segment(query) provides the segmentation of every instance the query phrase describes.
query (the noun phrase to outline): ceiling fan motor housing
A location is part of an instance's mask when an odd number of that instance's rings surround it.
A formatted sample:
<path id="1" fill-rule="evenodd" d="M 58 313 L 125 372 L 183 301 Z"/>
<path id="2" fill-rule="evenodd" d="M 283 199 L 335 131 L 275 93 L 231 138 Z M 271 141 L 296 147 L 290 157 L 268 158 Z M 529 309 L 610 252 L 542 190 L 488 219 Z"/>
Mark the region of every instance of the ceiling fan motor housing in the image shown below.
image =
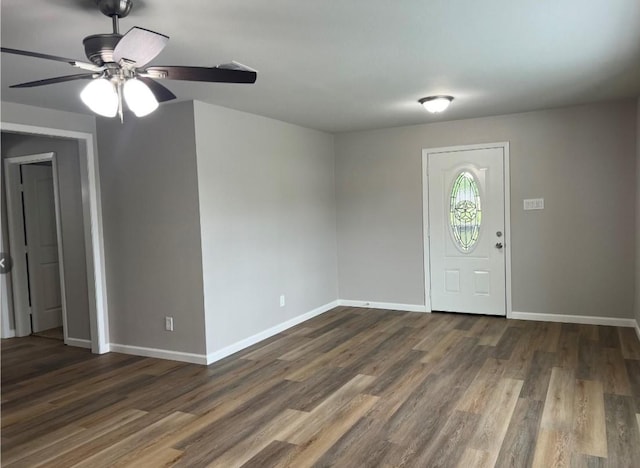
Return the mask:
<path id="1" fill-rule="evenodd" d="M 113 52 L 115 47 L 122 37 L 122 35 L 113 33 L 109 34 L 99 34 L 88 36 L 82 41 L 85 49 L 85 53 L 88 59 L 93 63 L 99 66 L 105 65 L 103 63 L 113 62 Z"/>

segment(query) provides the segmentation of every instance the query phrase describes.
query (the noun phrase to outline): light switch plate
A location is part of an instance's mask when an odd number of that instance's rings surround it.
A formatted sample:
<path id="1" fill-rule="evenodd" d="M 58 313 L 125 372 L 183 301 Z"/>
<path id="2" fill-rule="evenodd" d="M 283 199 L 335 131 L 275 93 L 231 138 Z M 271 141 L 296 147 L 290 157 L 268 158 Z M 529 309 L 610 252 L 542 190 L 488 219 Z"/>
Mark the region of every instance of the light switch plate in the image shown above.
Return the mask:
<path id="1" fill-rule="evenodd" d="M 534 199 L 524 199 L 524 201 L 523 206 L 524 210 L 543 210 L 544 208 L 544 199 L 542 198 L 536 198 Z"/>

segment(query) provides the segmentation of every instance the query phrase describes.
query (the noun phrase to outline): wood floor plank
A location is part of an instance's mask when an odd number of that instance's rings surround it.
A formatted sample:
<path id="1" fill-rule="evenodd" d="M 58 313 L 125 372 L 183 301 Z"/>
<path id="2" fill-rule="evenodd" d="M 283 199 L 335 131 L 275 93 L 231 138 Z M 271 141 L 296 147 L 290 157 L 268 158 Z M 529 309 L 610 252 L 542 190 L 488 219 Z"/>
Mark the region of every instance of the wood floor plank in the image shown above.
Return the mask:
<path id="1" fill-rule="evenodd" d="M 296 384 L 289 381 L 281 381 L 235 409 L 216 421 L 215 424 L 209 424 L 194 432 L 192 426 L 186 426 L 179 435 L 180 439 L 171 446 L 185 452 L 176 466 L 187 467 L 197 465 L 207 465 L 247 438 L 251 437 L 262 428 L 272 419 L 283 412 L 287 406 L 287 400 L 289 393 L 295 391 Z"/>
<path id="2" fill-rule="evenodd" d="M 500 319 L 494 320 L 494 318 L 485 317 L 485 322 L 478 322 L 481 326 L 474 327 L 470 330 L 473 336 L 477 337 L 479 340 L 478 344 L 481 345 L 491 346 L 495 347 L 503 336 L 508 326 L 508 320 L 504 319 Z"/>
<path id="3" fill-rule="evenodd" d="M 471 467 L 478 468 L 492 468 L 493 466 L 490 461 L 491 456 L 488 452 L 480 450 L 475 449 L 467 448 L 464 452 L 462 457 L 460 461 L 457 466 L 460 468 L 467 468 Z"/>
<path id="4" fill-rule="evenodd" d="M 452 466 L 457 466 L 459 461 L 464 455 L 465 448 L 468 440 L 472 439 L 476 432 L 481 419 L 479 415 L 460 411 L 454 411 L 437 436 L 428 441 L 423 447 L 418 448 L 412 457 L 413 463 L 417 466 L 442 467 Z M 487 459 L 489 462 L 490 456 Z"/>
<path id="5" fill-rule="evenodd" d="M 621 344 L 617 327 L 609 326 L 599 326 L 599 342 L 602 347 L 615 348 L 620 348 Z"/>
<path id="6" fill-rule="evenodd" d="M 158 437 L 165 436 L 177 431 L 187 423 L 197 416 L 185 413 L 177 412 L 167 416 L 137 432 L 98 452 L 76 464 L 74 466 L 78 468 L 101 467 L 115 467 L 124 466 L 133 463 L 139 458 L 146 458 L 147 454 L 144 450 L 147 446 L 152 444 Z M 142 457 L 138 456 L 141 454 L 145 455 Z"/>
<path id="7" fill-rule="evenodd" d="M 534 468 L 563 468 L 570 467 L 572 454 L 571 439 L 571 435 L 567 432 L 559 430 L 547 429 L 540 429 L 538 436 L 532 466 Z"/>
<path id="8" fill-rule="evenodd" d="M 504 362 L 493 358 L 489 358 L 485 362 L 473 381 L 471 383 L 456 407 L 457 410 L 467 412 L 479 414 L 483 414 L 490 402 L 493 398 L 494 392 L 504 372 Z"/>
<path id="9" fill-rule="evenodd" d="M 595 457 L 578 453 L 574 453 L 572 457 L 571 464 L 571 468 L 607 468 L 607 460 L 603 458 Z"/>
<path id="10" fill-rule="evenodd" d="M 433 343 L 428 348 L 422 362 L 434 364 L 442 360 L 446 356 L 453 352 L 459 345 L 462 341 L 468 339 L 463 331 L 454 329 L 448 332 L 439 340 L 435 343 Z M 419 349 L 417 346 L 413 349 Z"/>
<path id="11" fill-rule="evenodd" d="M 158 468 L 171 466 L 179 460 L 183 453 L 184 452 L 171 448 L 163 448 L 158 450 L 152 451 L 145 455 L 141 454 L 134 461 L 120 466 L 128 468 L 151 467 Z"/>
<path id="12" fill-rule="evenodd" d="M 545 400 L 548 387 L 551 376 L 552 369 L 557 361 L 556 353 L 551 353 L 543 351 L 535 351 L 532 356 L 528 371 L 524 378 L 524 382 L 521 394 L 521 397 L 539 401 Z"/>
<path id="13" fill-rule="evenodd" d="M 532 346 L 532 340 L 524 336 L 513 349 L 510 358 L 503 361 L 505 365 L 504 377 L 519 380 L 525 380 L 530 371 L 534 354 L 539 351 L 535 346 Z"/>
<path id="14" fill-rule="evenodd" d="M 111 419 L 98 427 L 73 433 L 54 442 L 49 439 L 45 445 L 26 443 L 19 447 L 20 451 L 10 452 L 5 460 L 5 452 L 2 453 L 3 466 L 35 466 L 44 463 L 56 464 L 55 459 L 61 464 L 66 454 L 73 451 L 77 452 L 79 447 L 85 446 L 106 435 L 116 430 L 127 426 L 143 417 L 147 413 L 133 409 L 113 414 Z M 136 428 L 144 426 L 135 425 Z M 72 460 L 67 457 L 68 462 Z"/>
<path id="15" fill-rule="evenodd" d="M 297 421 L 304 418 L 307 414 L 296 410 L 286 409 L 283 412 L 268 422 L 251 436 L 245 439 L 225 452 L 209 464 L 210 467 L 216 467 L 225 468 L 236 465 L 243 465 L 254 457 L 267 447 L 272 441 L 276 440 L 283 429 L 293 424 Z"/>
<path id="16" fill-rule="evenodd" d="M 640 459 L 640 434 L 635 415 L 634 404 L 631 398 L 625 396 L 604 394 L 605 406 L 607 442 L 608 451 L 607 464 L 612 467 L 635 466 Z"/>
<path id="17" fill-rule="evenodd" d="M 487 356 L 487 352 L 478 352 L 470 359 L 462 361 L 458 360 L 458 365 L 450 367 L 447 372 L 439 373 L 430 373 L 404 400 L 397 408 L 394 413 L 387 415 L 387 421 L 388 440 L 399 445 L 407 444 L 415 446 L 420 446 L 435 435 L 444 425 L 455 409 L 458 402 L 465 392 L 467 382 L 472 381 L 479 371 Z"/>
<path id="18" fill-rule="evenodd" d="M 326 422 L 335 420 L 336 416 L 346 409 L 353 400 L 367 388 L 374 379 L 374 377 L 362 375 L 356 375 L 355 377 L 327 398 L 323 403 L 318 406 L 305 417 L 300 419 L 294 424 L 292 424 L 278 435 L 277 440 L 279 440 L 300 445 L 310 440 L 313 436 Z M 375 397 L 366 401 L 374 403 L 379 399 Z"/>
<path id="19" fill-rule="evenodd" d="M 2 438 L 2 462 L 6 467 L 17 461 L 25 458 L 37 452 L 40 452 L 54 445 L 54 453 L 58 453 L 60 444 L 66 444 L 68 439 L 86 431 L 86 429 L 80 426 L 73 426 L 69 425 L 46 434 L 35 439 L 19 445 L 10 445 L 8 439 Z M 40 453 L 34 457 L 37 460 L 41 460 L 44 456 Z"/>
<path id="20" fill-rule="evenodd" d="M 622 353 L 624 358 L 627 359 L 640 360 L 640 341 L 635 331 L 632 327 L 619 327 L 617 329 L 621 346 Z"/>
<path id="21" fill-rule="evenodd" d="M 584 336 L 580 336 L 578 343 L 578 364 L 576 370 L 576 378 L 587 380 L 599 380 L 602 376 L 602 349 L 599 345 L 598 341 L 589 339 Z"/>
<path id="22" fill-rule="evenodd" d="M 563 327 L 559 341 L 558 350 L 556 353 L 556 362 L 554 366 L 571 369 L 576 369 L 578 366 L 579 354 L 579 350 L 578 346 L 579 342 L 579 335 L 577 331 L 572 331 L 572 329 L 568 329 L 563 326 Z"/>
<path id="23" fill-rule="evenodd" d="M 532 465 L 534 455 L 536 436 L 538 432 L 544 402 L 520 398 L 517 403 L 498 456 L 495 466 L 503 467 L 527 467 Z"/>
<path id="24" fill-rule="evenodd" d="M 299 444 L 300 450 L 294 454 L 285 466 L 296 467 L 313 465 L 335 443 L 361 418 L 365 415 L 370 408 L 374 405 L 378 398 L 370 395 L 357 395 L 339 414 L 335 419 L 333 424 L 329 427 L 324 427 L 316 430 L 312 437 Z M 278 436 L 275 440 L 281 440 Z"/>
<path id="25" fill-rule="evenodd" d="M 574 409 L 573 413 L 574 421 L 574 427 L 573 432 L 575 440 L 575 450 L 582 454 L 605 458 L 607 457 L 607 450 L 606 427 L 604 403 L 604 394 L 602 382 L 597 381 L 590 381 L 578 380 L 575 387 L 576 391 L 574 402 Z"/>
<path id="26" fill-rule="evenodd" d="M 625 360 L 625 367 L 626 373 L 629 379 L 629 382 L 631 393 L 634 397 L 640 398 L 640 360 Z"/>
<path id="27" fill-rule="evenodd" d="M 490 467 L 494 465 L 497 459 L 519 397 L 523 382 L 515 379 L 501 378 L 494 392 L 494 397 L 484 411 L 474 434 L 469 443 L 469 447 L 486 452 L 490 455 L 488 459 Z"/>
<path id="28" fill-rule="evenodd" d="M 629 379 L 622 354 L 620 348 L 606 348 L 602 350 L 601 359 L 603 359 L 602 366 L 600 370 L 601 376 L 601 380 L 604 385 L 604 392 L 618 395 L 631 396 L 631 391 Z"/>
<path id="29" fill-rule="evenodd" d="M 541 420 L 541 428 L 549 430 L 553 429 L 567 433 L 571 431 L 573 424 L 574 399 L 576 382 L 574 371 L 562 368 L 553 367 L 552 371 L 546 399 Z M 551 437 L 549 434 L 558 434 L 547 431 L 546 434 Z"/>
<path id="30" fill-rule="evenodd" d="M 288 463 L 297 447 L 296 445 L 274 440 L 270 444 L 249 460 L 241 466 L 244 468 L 259 468 L 280 466 L 285 465 Z"/>
<path id="31" fill-rule="evenodd" d="M 586 324 L 579 324 L 578 327 L 578 332 L 581 338 L 583 338 L 587 340 L 599 342 L 599 337 L 598 326 Z"/>
<path id="32" fill-rule="evenodd" d="M 392 444 L 384 439 L 381 435 L 383 422 L 365 415 L 337 440 L 322 456 L 314 465 L 319 467 L 330 466 L 380 466 L 383 462 Z"/>
<path id="33" fill-rule="evenodd" d="M 633 329 L 517 320 L 496 317 L 441 313 L 426 314 L 351 307 L 338 307 L 209 366 L 202 366 L 113 353 L 98 356 L 39 336 L 2 340 L 2 413 L 0 441 L 3 466 L 94 466 L 127 467 L 271 466 L 420 467 L 479 466 L 496 467 L 628 467 L 640 459 L 640 344 Z"/>

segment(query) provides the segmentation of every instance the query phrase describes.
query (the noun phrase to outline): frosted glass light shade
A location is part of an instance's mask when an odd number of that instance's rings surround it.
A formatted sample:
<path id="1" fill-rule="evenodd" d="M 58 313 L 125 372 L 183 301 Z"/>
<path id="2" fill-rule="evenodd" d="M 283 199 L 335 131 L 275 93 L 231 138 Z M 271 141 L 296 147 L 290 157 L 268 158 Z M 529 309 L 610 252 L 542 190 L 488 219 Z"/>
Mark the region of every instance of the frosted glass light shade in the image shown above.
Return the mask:
<path id="1" fill-rule="evenodd" d="M 119 103 L 118 95 L 112 82 L 107 79 L 99 78 L 91 81 L 83 90 L 80 95 L 82 101 L 95 113 L 107 117 L 115 117 L 118 111 Z"/>
<path id="2" fill-rule="evenodd" d="M 428 112 L 434 113 L 438 113 L 442 112 L 448 108 L 453 98 L 452 96 L 431 96 L 426 98 L 420 99 L 419 101 L 424 107 Z"/>
<path id="3" fill-rule="evenodd" d="M 141 81 L 134 78 L 130 78 L 125 82 L 123 90 L 125 101 L 132 112 L 138 117 L 146 116 L 158 108 L 158 102 L 153 94 L 147 85 Z"/>

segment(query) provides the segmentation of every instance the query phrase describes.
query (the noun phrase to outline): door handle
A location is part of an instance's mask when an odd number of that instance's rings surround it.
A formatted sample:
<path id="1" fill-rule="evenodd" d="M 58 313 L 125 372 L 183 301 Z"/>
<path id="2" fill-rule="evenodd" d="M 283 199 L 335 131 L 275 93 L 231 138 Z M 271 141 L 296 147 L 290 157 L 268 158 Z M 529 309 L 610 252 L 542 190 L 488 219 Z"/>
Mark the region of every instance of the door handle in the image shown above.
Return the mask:
<path id="1" fill-rule="evenodd" d="M 499 242 L 498 241 L 495 245 L 496 248 L 500 250 L 501 249 L 503 248 L 503 243 Z"/>

